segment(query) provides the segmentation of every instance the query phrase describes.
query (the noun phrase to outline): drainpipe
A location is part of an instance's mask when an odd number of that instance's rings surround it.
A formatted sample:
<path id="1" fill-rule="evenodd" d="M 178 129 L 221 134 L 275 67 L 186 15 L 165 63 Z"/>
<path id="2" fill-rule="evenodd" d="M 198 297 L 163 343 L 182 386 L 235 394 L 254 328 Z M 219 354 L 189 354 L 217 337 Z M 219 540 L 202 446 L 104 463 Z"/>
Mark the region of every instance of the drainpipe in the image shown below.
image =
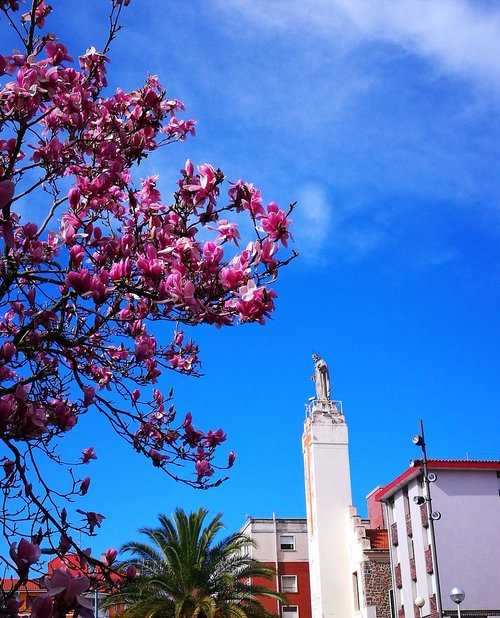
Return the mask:
<path id="1" fill-rule="evenodd" d="M 391 614 L 391 618 L 396 618 L 396 593 L 395 574 L 394 567 L 395 567 L 393 554 L 394 550 L 394 546 L 392 545 L 391 534 L 391 526 L 393 522 L 390 522 L 390 509 L 388 503 L 384 500 L 385 521 L 387 525 L 388 542 L 389 548 L 390 566 L 392 589 L 392 603 L 389 597 L 389 609 Z"/>
<path id="2" fill-rule="evenodd" d="M 279 594 L 280 591 L 279 580 L 279 571 L 278 548 L 278 540 L 277 523 L 275 514 L 273 511 L 272 515 L 273 519 L 273 523 L 275 544 L 275 560 L 276 582 L 276 590 Z M 279 617 L 280 614 L 280 601 L 276 599 L 277 609 L 277 613 Z"/>

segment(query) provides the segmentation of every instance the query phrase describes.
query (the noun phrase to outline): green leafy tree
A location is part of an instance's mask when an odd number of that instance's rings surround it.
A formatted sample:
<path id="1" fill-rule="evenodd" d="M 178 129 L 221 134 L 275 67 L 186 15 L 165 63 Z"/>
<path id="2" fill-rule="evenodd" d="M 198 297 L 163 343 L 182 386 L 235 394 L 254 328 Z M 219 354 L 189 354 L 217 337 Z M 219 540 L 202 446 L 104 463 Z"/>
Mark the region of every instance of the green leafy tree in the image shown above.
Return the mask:
<path id="1" fill-rule="evenodd" d="M 125 606 L 123 618 L 270 618 L 276 615 L 264 606 L 262 601 L 264 597 L 286 602 L 285 597 L 265 586 L 265 580 L 271 581 L 275 576 L 274 569 L 250 557 L 248 550 L 255 545 L 251 539 L 238 532 L 217 542 L 216 537 L 223 527 L 220 513 L 205 525 L 207 510 L 201 509 L 188 515 L 183 509 L 177 509 L 171 520 L 165 515 L 159 515 L 160 526 L 156 528 L 143 528 L 139 532 L 147 537 L 149 542 L 129 542 L 122 547 L 122 552 L 132 554 L 121 565 L 129 571 L 137 570 L 137 575 L 105 600 L 106 607 L 119 602 Z"/>

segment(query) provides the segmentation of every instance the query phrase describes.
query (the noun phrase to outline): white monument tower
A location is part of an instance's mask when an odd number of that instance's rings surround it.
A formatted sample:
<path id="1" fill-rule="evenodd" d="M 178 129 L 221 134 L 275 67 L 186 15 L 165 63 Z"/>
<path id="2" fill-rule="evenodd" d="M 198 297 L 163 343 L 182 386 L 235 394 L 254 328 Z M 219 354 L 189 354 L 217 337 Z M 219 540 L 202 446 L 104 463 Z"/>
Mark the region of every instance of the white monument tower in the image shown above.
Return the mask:
<path id="1" fill-rule="evenodd" d="M 330 399 L 330 382 L 327 363 L 314 354 L 316 397 L 309 406 L 303 434 L 303 451 L 305 470 L 307 518 L 308 522 L 310 578 L 311 586 L 312 618 L 351 618 L 353 612 L 352 595 L 352 579 L 350 568 L 348 521 L 349 517 L 348 510 L 352 503 L 348 449 L 348 433 L 340 402 Z"/>

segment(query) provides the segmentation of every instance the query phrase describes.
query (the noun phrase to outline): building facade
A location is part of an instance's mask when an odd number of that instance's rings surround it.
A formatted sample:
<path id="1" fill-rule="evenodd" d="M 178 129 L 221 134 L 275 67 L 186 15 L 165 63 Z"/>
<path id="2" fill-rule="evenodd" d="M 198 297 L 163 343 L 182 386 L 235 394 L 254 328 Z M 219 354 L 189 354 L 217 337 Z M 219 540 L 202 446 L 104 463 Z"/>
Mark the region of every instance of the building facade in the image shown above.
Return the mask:
<path id="1" fill-rule="evenodd" d="M 268 609 L 285 618 L 311 618 L 311 602 L 307 527 L 305 519 L 250 518 L 240 531 L 255 542 L 255 547 L 250 548 L 251 557 L 272 567 L 276 570 L 276 578 L 274 582 L 258 582 L 286 595 L 288 604 L 282 604 L 271 599 L 263 599 L 263 603 Z"/>
<path id="2" fill-rule="evenodd" d="M 393 596 L 396 615 L 400 618 L 437 618 L 440 604 L 444 616 L 457 616 L 457 608 L 448 595 L 451 589 L 458 586 L 465 591 L 465 598 L 461 605 L 462 615 L 477 618 L 500 615 L 500 461 L 468 461 L 428 460 L 433 517 L 431 522 L 422 468 L 418 467 L 409 469 L 376 494 L 376 498 L 384 503 L 386 520 L 389 528 L 390 549 L 393 579 Z M 426 602 L 420 611 L 414 602 L 418 596 Z M 435 549 L 432 544 L 431 524 L 434 529 Z"/>
<path id="3" fill-rule="evenodd" d="M 352 504 L 349 459 L 348 429 L 341 402 L 331 399 L 328 366 L 315 355 L 316 396 L 309 405 L 302 438 L 307 520 L 275 519 L 250 519 L 242 530 L 256 541 L 255 557 L 276 567 L 278 574 L 274 588 L 288 595 L 289 605 L 273 607 L 284 618 L 454 618 L 458 612 L 449 595 L 451 589 L 457 586 L 465 590 L 465 599 L 461 605 L 463 618 L 486 618 L 500 615 L 500 461 L 428 461 L 428 475 L 424 481 L 421 463 L 409 469 L 388 485 L 373 490 L 368 497 L 368 519 L 361 518 Z M 432 491 L 432 518 L 428 493 L 428 486 Z M 414 601 L 420 597 L 424 607 L 417 607 Z"/>

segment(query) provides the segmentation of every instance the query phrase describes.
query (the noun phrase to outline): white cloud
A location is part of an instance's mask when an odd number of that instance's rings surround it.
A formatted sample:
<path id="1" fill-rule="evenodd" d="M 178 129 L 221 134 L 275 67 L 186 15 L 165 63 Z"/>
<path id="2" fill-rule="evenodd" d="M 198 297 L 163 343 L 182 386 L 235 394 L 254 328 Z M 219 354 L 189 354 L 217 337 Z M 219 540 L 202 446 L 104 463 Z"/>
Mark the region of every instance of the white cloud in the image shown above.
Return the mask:
<path id="1" fill-rule="evenodd" d="M 328 196 L 324 188 L 316 184 L 308 184 L 299 189 L 297 195 L 298 205 L 292 217 L 293 221 L 292 231 L 295 241 L 295 247 L 304 259 L 317 263 L 322 261 L 322 257 L 328 250 L 328 256 L 333 252 L 348 259 L 358 259 L 377 249 L 384 240 L 386 224 L 378 219 L 374 225 L 374 219 L 380 218 L 380 213 L 370 212 L 370 207 L 363 203 L 355 202 L 344 203 L 340 201 L 334 201 Z"/>
<path id="2" fill-rule="evenodd" d="M 331 233 L 332 223 L 332 213 L 333 209 L 329 205 L 327 197 L 324 191 L 320 186 L 311 184 L 301 188 L 298 194 L 298 203 L 299 205 L 293 214 L 293 227 L 292 231 L 296 243 L 296 247 L 304 258 L 317 260 L 325 246 Z"/>
<path id="3" fill-rule="evenodd" d="M 380 0 L 369 2 L 357 2 L 350 0 L 337 0 L 337 3 L 353 21 L 363 35 L 376 39 L 387 40 L 403 46 L 408 50 L 435 59 L 444 70 L 498 86 L 500 75 L 500 64 L 497 59 L 500 49 L 500 11 L 485 10 L 479 3 L 472 4 L 463 0 L 441 0 L 437 2 L 410 0 L 395 2 L 391 0 Z"/>
<path id="4" fill-rule="evenodd" d="M 500 65 L 498 58 L 500 47 L 500 13 L 498 9 L 486 8 L 483 3 L 460 0 L 425 1 L 421 0 L 313 0 L 305 3 L 301 0 L 252 0 L 223 0 L 226 10 L 237 11 L 243 14 L 262 29 L 271 32 L 299 33 L 305 31 L 331 40 L 333 46 L 344 51 L 366 42 L 386 41 L 401 46 L 406 52 L 418 54 L 435 62 L 440 70 L 458 75 L 498 89 L 500 84 Z"/>

